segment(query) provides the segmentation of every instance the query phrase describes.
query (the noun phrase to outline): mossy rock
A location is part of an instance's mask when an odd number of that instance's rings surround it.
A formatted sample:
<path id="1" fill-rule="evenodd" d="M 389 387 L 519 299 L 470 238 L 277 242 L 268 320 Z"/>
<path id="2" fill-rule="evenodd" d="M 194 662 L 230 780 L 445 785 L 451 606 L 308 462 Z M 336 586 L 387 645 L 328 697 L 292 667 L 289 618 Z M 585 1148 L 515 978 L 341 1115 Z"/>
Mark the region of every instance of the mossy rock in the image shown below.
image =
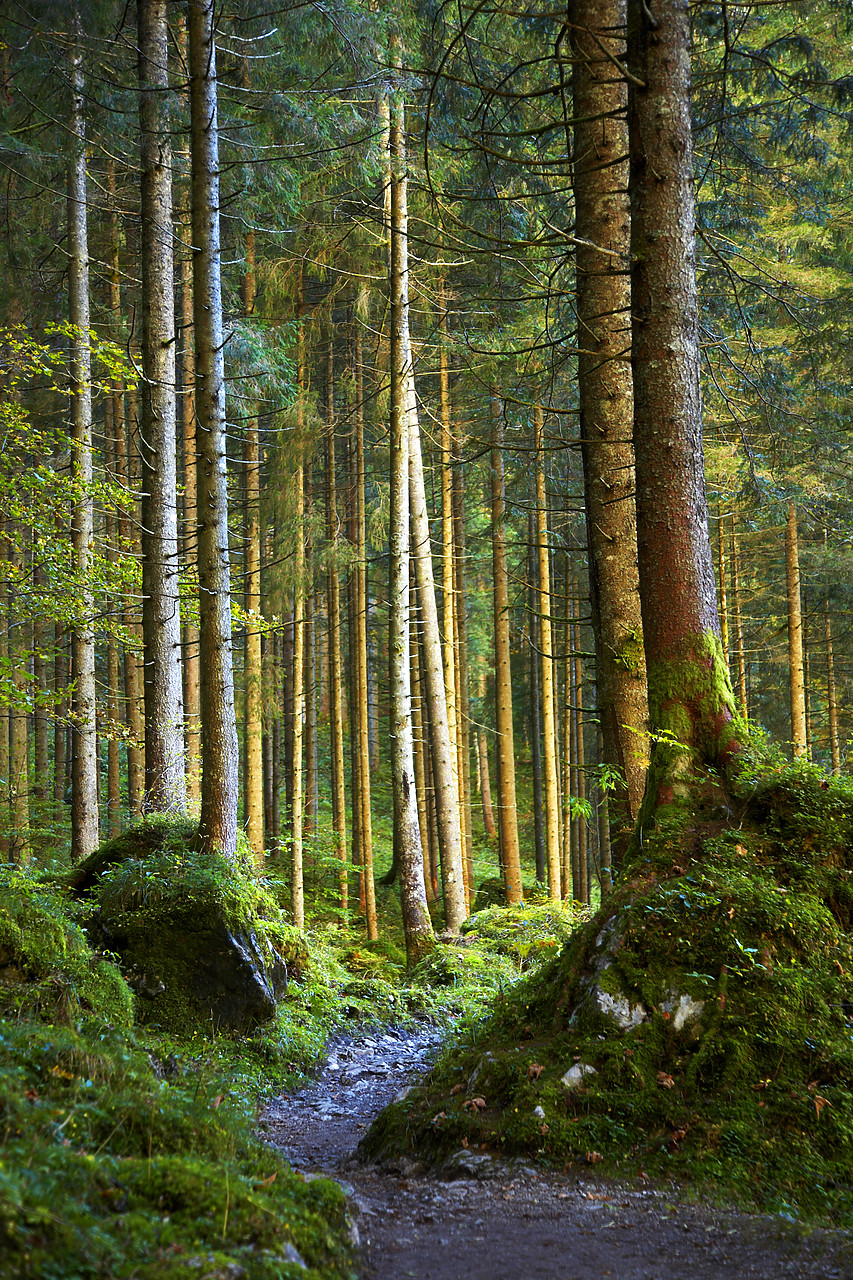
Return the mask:
<path id="1" fill-rule="evenodd" d="M 49 1021 L 74 1022 L 90 1015 L 114 1026 L 129 1027 L 133 1019 L 133 997 L 117 966 L 110 959 L 92 948 L 80 923 L 73 918 L 72 906 L 63 890 L 39 882 L 24 871 L 4 866 L 0 870 L 0 1011 L 9 1016 L 33 1015 Z"/>
<path id="2" fill-rule="evenodd" d="M 554 959 L 505 994 L 474 1038 L 447 1051 L 423 1085 L 381 1116 L 364 1142 L 369 1157 L 407 1154 L 439 1164 L 460 1147 L 530 1157 L 554 1166 L 602 1160 L 602 1171 L 619 1174 L 626 1165 L 723 1189 L 766 1209 L 820 1214 L 850 1227 L 853 1219 L 853 940 L 850 933 L 853 869 L 853 785 L 799 765 L 737 786 L 731 819 L 711 822 L 700 811 L 646 833 L 644 850 L 600 912 L 577 932 Z"/>
<path id="3" fill-rule="evenodd" d="M 286 989 L 289 971 L 298 973 L 306 962 L 305 944 L 298 931 L 287 924 L 276 901 L 244 867 L 194 849 L 194 828 L 189 824 L 161 819 L 144 823 L 103 846 L 77 869 L 78 892 L 87 892 L 98 904 L 89 929 L 98 944 L 120 955 L 122 968 L 137 995 L 140 1020 L 182 1033 L 193 1027 L 241 1033 L 272 1018 Z"/>

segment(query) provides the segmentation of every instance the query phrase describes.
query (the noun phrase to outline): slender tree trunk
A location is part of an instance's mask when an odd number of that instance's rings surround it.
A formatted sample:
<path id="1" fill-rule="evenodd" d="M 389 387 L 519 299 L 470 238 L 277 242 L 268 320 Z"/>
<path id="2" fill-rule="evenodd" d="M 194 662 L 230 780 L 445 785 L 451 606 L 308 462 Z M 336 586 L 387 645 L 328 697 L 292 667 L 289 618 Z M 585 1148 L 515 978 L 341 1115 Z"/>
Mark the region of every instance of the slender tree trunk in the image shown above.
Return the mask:
<path id="1" fill-rule="evenodd" d="M 120 664 L 119 645 L 111 634 L 107 642 L 107 700 L 109 721 L 108 742 L 108 778 L 106 824 L 107 834 L 111 839 L 121 832 L 120 763 L 119 738 L 121 720 L 120 705 Z M 117 424 L 115 418 L 115 396 L 109 395 L 105 401 L 106 462 L 110 477 L 114 482 L 117 478 Z M 114 565 L 118 560 L 117 536 L 117 522 L 113 512 L 108 512 L 106 517 L 105 538 L 109 560 Z"/>
<path id="2" fill-rule="evenodd" d="M 353 710 L 352 732 L 357 736 L 359 757 L 361 836 L 364 865 L 373 867 L 372 809 L 371 804 L 371 771 L 369 747 L 369 684 L 367 614 L 368 609 L 364 434 L 364 399 L 361 328 L 357 319 L 355 325 L 353 352 L 356 402 L 355 409 L 355 486 L 356 508 L 356 559 L 355 563 L 356 611 L 355 657 L 358 695 L 357 705 Z"/>
<path id="3" fill-rule="evenodd" d="M 602 900 L 612 889 L 612 862 L 609 807 L 609 795 L 606 787 L 600 786 L 597 812 L 599 845 L 599 874 Z M 603 747 L 603 737 L 599 726 L 598 741 L 599 763 L 602 759 Z"/>
<path id="4" fill-rule="evenodd" d="M 577 800 L 583 804 L 586 798 L 585 753 L 583 703 L 584 688 L 579 617 L 580 602 L 577 596 L 575 608 L 575 619 L 573 628 L 574 670 L 575 703 L 573 712 L 575 724 L 576 762 L 575 776 L 576 780 L 575 793 Z M 580 810 L 576 820 L 576 838 L 580 891 L 576 896 L 587 905 L 590 901 L 588 855 L 588 833 L 587 820 Z M 577 592 L 577 583 L 573 583 L 573 590 Z"/>
<path id="5" fill-rule="evenodd" d="M 827 668 L 827 697 L 829 733 L 832 771 L 835 776 L 841 776 L 841 761 L 839 744 L 838 705 L 834 661 L 833 643 L 829 597 L 827 596 L 824 603 L 824 614 Z"/>
<path id="6" fill-rule="evenodd" d="M 731 520 L 732 602 L 735 628 L 738 678 L 737 683 L 741 714 L 746 722 L 749 717 L 746 677 L 746 667 L 741 599 L 740 557 L 737 536 L 735 515 Z"/>
<path id="7" fill-rule="evenodd" d="M 461 813 L 466 869 L 466 880 L 474 892 L 473 843 L 471 795 L 471 764 L 468 671 L 468 648 L 466 570 L 466 547 L 462 457 L 457 457 L 453 478 L 454 584 L 456 651 L 455 671 L 457 684 L 457 776 L 459 780 Z M 461 452 L 461 443 L 457 439 L 457 449 Z"/>
<path id="8" fill-rule="evenodd" d="M 389 633 L 391 722 L 390 729 L 395 838 L 397 842 L 403 920 L 409 964 L 413 964 L 433 947 L 433 931 L 427 904 L 414 774 L 410 672 L 409 588 L 410 584 L 409 502 L 410 498 L 409 459 L 411 417 L 407 409 L 411 353 L 407 330 L 408 292 L 404 145 L 399 111 L 394 110 L 389 142 L 390 180 L 390 399 Z M 399 51 L 392 48 L 392 66 L 399 66 Z"/>
<path id="9" fill-rule="evenodd" d="M 731 724 L 734 700 L 721 648 L 705 489 L 699 373 L 698 309 L 695 272 L 692 149 L 690 110 L 690 12 L 685 0 L 657 0 L 653 16 L 643 0 L 629 0 L 629 104 L 634 418 L 639 574 L 652 729 L 657 733 L 641 817 L 645 825 L 658 806 L 688 799 L 698 768 L 703 776 L 708 762 L 724 772 L 736 745 Z"/>
<path id="10" fill-rule="evenodd" d="M 507 903 L 511 905 L 521 902 L 523 896 L 516 805 L 515 768 L 512 704 L 512 684 L 510 654 L 510 626 L 505 519 L 505 491 L 503 449 L 503 407 L 499 389 L 493 388 L 491 402 L 492 429 L 491 476 L 492 551 L 493 555 L 496 721 L 499 834 Z"/>
<path id="11" fill-rule="evenodd" d="M 313 565 L 313 544 L 309 523 L 306 527 L 305 574 L 304 664 L 305 670 L 305 798 L 304 829 L 307 834 L 316 835 L 318 828 L 319 802 L 318 787 L 317 700 L 316 673 L 316 601 Z M 313 509 L 314 494 L 312 462 L 308 460 L 304 467 L 304 508 L 309 517 Z"/>
<path id="12" fill-rule="evenodd" d="M 168 35 L 165 0 L 140 0 L 138 5 L 141 190 L 141 275 L 142 359 L 140 449 L 142 468 L 142 547 L 145 728 L 145 807 L 156 812 L 183 812 L 186 805 L 184 758 L 176 466 L 176 395 L 172 182 L 168 85 Z"/>
<path id="13" fill-rule="evenodd" d="M 293 659 L 293 717 L 291 774 L 291 842 L 292 912 L 294 924 L 301 929 L 305 924 L 303 874 L 303 743 L 304 699 L 304 584 L 305 562 L 304 537 L 304 478 L 302 462 L 302 442 L 301 433 L 297 446 L 299 459 L 292 480 L 295 503 L 294 519 L 296 546 L 294 566 Z"/>
<path id="14" fill-rule="evenodd" d="M 4 862 L 9 861 L 11 849 L 11 822 L 10 799 L 11 790 L 10 747 L 10 710 L 8 704 L 0 704 L 0 855 Z M 7 602 L 7 588 L 5 582 L 0 588 L 0 661 L 4 670 L 8 670 L 9 652 L 9 620 Z M 4 537 L 0 541 L 0 559 L 6 559 L 7 547 Z M 63 785 L 56 803 L 61 804 L 64 794 L 64 768 L 63 771 Z M 62 731 L 63 741 L 65 736 L 65 728 L 63 722 Z"/>
<path id="15" fill-rule="evenodd" d="M 544 794 L 546 858 L 550 899 L 559 901 L 562 895 L 560 853 L 560 820 L 555 711 L 554 666 L 549 538 L 544 456 L 544 423 L 541 405 L 536 403 L 535 416 L 537 548 L 539 641 L 542 701 Z"/>
<path id="16" fill-rule="evenodd" d="M 572 81 L 574 121 L 573 181 L 576 205 L 579 399 L 591 602 L 596 652 L 596 680 L 606 762 L 619 770 L 625 784 L 612 795 L 624 845 L 642 802 L 647 762 L 644 746 L 648 715 L 638 575 L 633 446 L 626 425 L 632 421 L 633 405 L 630 320 L 628 164 L 625 80 L 613 70 L 625 57 L 626 0 L 572 0 Z"/>
<path id="17" fill-rule="evenodd" d="M 805 693 L 803 635 L 798 545 L 797 513 L 794 503 L 789 503 L 785 537 L 789 664 L 789 684 L 793 749 L 795 758 L 806 757 L 808 753 Z"/>
<path id="18" fill-rule="evenodd" d="M 99 843 L 97 784 L 96 699 L 94 621 L 94 596 L 89 582 L 93 536 L 92 463 L 92 421 L 87 204 L 87 191 L 81 13 L 76 3 L 72 13 L 70 60 L 71 105 L 69 118 L 68 213 L 68 271 L 69 319 L 73 327 L 70 368 L 72 399 L 72 474 L 75 490 L 72 536 L 75 566 L 80 581 L 79 618 L 72 636 L 73 663 L 75 684 L 72 699 L 73 766 L 72 771 L 72 862 L 87 857 Z"/>
<path id="19" fill-rule="evenodd" d="M 246 515 L 245 554 L 245 610 L 247 614 L 244 657 L 245 703 L 244 733 L 245 813 L 247 839 L 259 867 L 265 863 L 262 741 L 263 731 L 263 678 L 261 658 L 261 520 L 260 516 L 261 468 L 259 423 L 255 412 L 250 411 L 246 421 L 244 444 Z M 245 242 L 246 265 L 243 281 L 243 302 L 246 316 L 251 317 L 255 311 L 256 288 L 254 231 L 248 231 Z"/>
<path id="20" fill-rule="evenodd" d="M 341 891 L 343 895 L 348 855 L 346 832 L 346 807 L 344 774 L 343 699 L 341 654 L 340 589 L 337 562 L 338 527 L 334 404 L 333 399 L 334 380 L 333 351 L 330 341 L 328 352 L 327 384 L 328 404 L 327 475 L 327 536 L 330 548 L 327 585 L 330 709 L 330 734 L 332 766 L 333 826 L 338 853 L 341 863 Z M 378 936 L 372 868 L 364 866 L 365 898 L 368 938 L 372 940 Z"/>
<path id="21" fill-rule="evenodd" d="M 238 797 L 238 756 L 232 664 L 223 334 L 220 259 L 218 124 L 213 0 L 189 0 L 188 13 L 192 167 L 194 271 L 193 275 L 198 463 L 200 634 L 200 663 L 205 676 L 201 701 L 202 766 L 200 836 L 204 845 L 232 859 L 236 850 Z"/>
<path id="22" fill-rule="evenodd" d="M 497 828 L 495 822 L 492 802 L 487 732 L 484 726 L 480 723 L 477 728 L 478 768 L 481 801 L 485 833 L 488 839 L 494 839 L 497 835 Z M 479 693 L 481 708 L 484 704 L 487 683 L 485 670 L 481 666 L 479 681 Z"/>
<path id="23" fill-rule="evenodd" d="M 537 550 L 536 546 L 537 530 L 535 508 L 531 505 L 528 515 L 528 540 L 529 646 L 530 691 L 529 699 L 534 821 L 534 850 L 537 881 L 544 884 L 546 879 L 544 792 L 543 785 L 541 726 L 542 713 L 539 664 L 541 622 L 538 610 L 538 594 L 536 586 L 537 564 Z"/>
<path id="24" fill-rule="evenodd" d="M 455 732 L 452 748 L 448 718 L 445 677 L 435 592 L 421 445 L 408 319 L 408 294 L 406 184 L 405 177 L 400 184 L 398 218 L 393 233 L 404 242 L 401 252 L 405 274 L 402 331 L 402 339 L 406 369 L 406 410 L 408 418 L 408 452 L 412 546 L 421 615 L 423 652 L 423 680 L 429 730 L 446 925 L 450 932 L 457 933 L 467 914 L 464 872 L 455 767 Z M 404 144 L 402 108 L 395 105 L 392 115 L 391 136 L 402 151 Z"/>
<path id="25" fill-rule="evenodd" d="M 33 647 L 33 669 L 36 694 L 39 700 L 34 717 L 34 775 L 31 787 L 32 798 L 41 806 L 45 805 L 49 797 L 50 764 L 49 760 L 48 725 L 49 682 L 48 671 L 49 623 L 43 614 L 34 620 Z M 36 586 L 43 589 L 46 584 L 46 575 L 42 567 L 37 566 L 35 570 Z M 41 814 L 42 821 L 46 820 L 47 814 L 43 808 Z"/>
<path id="26" fill-rule="evenodd" d="M 23 866 L 28 862 L 31 854 L 30 833 L 30 812 L 28 716 L 30 658 L 30 626 L 19 624 L 9 630 L 9 657 L 15 688 L 15 697 L 7 723 L 9 727 L 9 787 L 10 811 L 9 854 L 11 861 Z M 24 579 L 25 561 L 24 551 L 16 551 L 10 558 L 16 582 Z"/>
<path id="27" fill-rule="evenodd" d="M 727 666 L 729 666 L 730 642 L 729 613 L 725 553 L 724 518 L 720 513 L 717 519 L 718 536 L 717 540 L 718 562 L 718 606 L 720 619 L 721 639 L 723 653 Z"/>

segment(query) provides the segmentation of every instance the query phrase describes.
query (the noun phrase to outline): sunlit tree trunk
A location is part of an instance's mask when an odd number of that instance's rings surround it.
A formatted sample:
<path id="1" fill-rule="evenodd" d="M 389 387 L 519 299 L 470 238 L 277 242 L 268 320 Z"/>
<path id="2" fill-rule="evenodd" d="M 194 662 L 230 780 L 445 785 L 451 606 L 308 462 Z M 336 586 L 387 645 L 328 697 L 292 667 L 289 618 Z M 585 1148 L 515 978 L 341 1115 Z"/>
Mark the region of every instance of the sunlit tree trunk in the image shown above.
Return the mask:
<path id="1" fill-rule="evenodd" d="M 746 721 L 749 715 L 746 675 L 746 666 L 741 598 L 740 554 L 737 537 L 736 519 L 733 514 L 731 521 L 732 602 L 735 629 L 737 666 L 737 687 L 741 713 Z"/>
<path id="2" fill-rule="evenodd" d="M 120 763 L 119 738 L 121 720 L 120 699 L 120 662 L 119 645 L 111 634 L 107 642 L 107 704 L 109 720 L 108 741 L 106 825 L 107 834 L 111 839 L 121 832 Z M 105 415 L 106 459 L 108 474 L 113 481 L 117 481 L 117 436 L 118 426 L 115 419 L 115 405 L 117 397 L 109 395 L 104 404 Z M 108 511 L 105 523 L 105 538 L 108 558 L 113 565 L 118 560 L 117 538 L 117 521 L 112 511 Z M 123 432 L 124 425 L 123 420 L 119 425 Z"/>
<path id="3" fill-rule="evenodd" d="M 27 864 L 31 855 L 28 719 L 31 626 L 18 624 L 9 630 L 9 657 L 15 692 L 10 718 L 6 722 L 9 726 L 9 791 L 10 809 L 9 858 L 19 865 Z M 25 573 L 25 552 L 17 548 L 10 557 L 14 581 L 23 581 Z"/>
<path id="4" fill-rule="evenodd" d="M 694 237 L 695 231 L 690 104 L 690 11 L 684 0 L 657 0 L 653 14 L 643 0 L 629 0 L 629 111 L 631 211 L 632 353 L 639 574 L 652 729 L 660 735 L 654 743 L 642 814 L 644 825 L 659 807 L 688 799 L 698 771 L 705 777 L 708 763 L 724 772 L 736 744 L 731 723 L 734 700 L 721 646 L 705 490 L 699 370 L 700 361 Z"/>
<path id="5" fill-rule="evenodd" d="M 562 896 L 560 854 L 560 821 L 555 710 L 554 665 L 548 514 L 545 480 L 544 441 L 544 423 L 541 405 L 537 403 L 534 416 L 536 460 L 536 516 L 538 625 L 543 741 L 543 773 L 545 824 L 545 851 L 550 899 L 559 901 Z"/>
<path id="6" fill-rule="evenodd" d="M 718 537 L 717 541 L 718 561 L 718 606 L 720 619 L 721 641 L 724 657 L 728 667 L 730 664 L 730 640 L 728 586 L 727 581 L 725 551 L 724 518 L 720 513 L 717 520 Z"/>
<path id="7" fill-rule="evenodd" d="M 72 698 L 72 862 L 87 857 L 98 845 L 99 827 L 97 788 L 96 700 L 94 621 L 94 596 L 89 582 L 93 536 L 92 461 L 92 425 L 87 190 L 81 12 L 76 3 L 71 16 L 70 66 L 71 103 L 69 116 L 68 211 L 68 293 L 69 319 L 73 327 L 70 366 L 72 442 L 72 473 L 75 489 L 72 535 L 75 568 L 80 581 L 79 616 L 72 635 L 74 687 Z"/>
<path id="8" fill-rule="evenodd" d="M 477 725 L 478 776 L 484 827 L 487 838 L 494 839 L 497 835 L 492 802 L 487 731 L 481 723 Z M 482 666 L 480 670 L 478 692 L 482 708 L 487 689 L 486 671 Z"/>
<path id="9" fill-rule="evenodd" d="M 534 852 L 537 882 L 546 883 L 545 828 L 541 728 L 542 713 L 539 660 L 541 621 L 539 614 L 539 602 L 536 584 L 537 570 L 537 528 L 535 507 L 532 503 L 528 515 L 528 595 L 529 639 L 528 649 L 530 677 L 529 716 L 529 729 L 531 737 L 534 834 Z"/>
<path id="10" fill-rule="evenodd" d="M 259 422 L 252 404 L 245 424 L 244 461 L 246 524 L 245 535 L 245 602 L 246 622 L 244 660 L 245 704 L 244 731 L 244 775 L 246 835 L 258 865 L 263 867 L 265 846 L 264 838 L 263 771 L 262 748 L 263 724 L 263 679 L 261 655 L 261 516 L 260 512 L 261 464 Z M 250 230 L 245 237 L 245 270 L 243 280 L 243 305 L 247 317 L 254 315 L 256 298 L 255 233 Z"/>
<path id="11" fill-rule="evenodd" d="M 293 923 L 299 928 L 304 928 L 305 918 L 303 875 L 303 769 L 304 689 L 304 584 L 305 562 L 304 535 L 304 478 L 302 460 L 302 432 L 297 442 L 298 458 L 291 480 L 295 497 L 294 524 L 295 540 L 293 634 L 293 686 L 291 784 L 291 870 Z M 343 790 L 342 759 L 340 764 L 339 787 Z M 343 741 L 335 746 L 343 754 Z"/>
<path id="12" fill-rule="evenodd" d="M 355 384 L 355 488 L 356 510 L 356 559 L 355 564 L 356 610 L 355 659 L 357 671 L 358 700 L 353 712 L 354 723 L 351 731 L 356 735 L 358 744 L 360 787 L 361 836 L 365 865 L 373 866 L 372 810 L 371 805 L 371 771 L 369 747 L 369 687 L 367 613 L 368 608 L 367 585 L 367 553 L 364 440 L 364 398 L 361 327 L 357 318 L 355 322 L 353 353 Z"/>
<path id="13" fill-rule="evenodd" d="M 411 352 L 408 337 L 408 278 L 405 185 L 405 154 L 399 113 L 395 109 L 389 138 L 390 188 L 390 412 L 389 627 L 390 729 L 395 838 L 397 842 L 402 911 L 408 959 L 412 965 L 433 946 L 433 931 L 427 905 L 414 773 L 410 673 L 409 595 L 410 589 L 410 417 L 408 399 Z M 399 51 L 395 43 L 391 54 L 392 66 L 399 66 Z"/>
<path id="14" fill-rule="evenodd" d="M 200 661 L 204 677 L 201 702 L 202 765 L 200 835 L 203 845 L 232 859 L 236 850 L 238 797 L 238 756 L 232 663 L 223 333 L 220 256 L 218 122 L 213 0 L 189 0 L 188 17 L 191 120 L 194 329 L 196 348 L 196 395 L 198 462 Z"/>
<path id="15" fill-rule="evenodd" d="M 581 637 L 579 621 L 580 602 L 577 598 L 575 606 L 575 619 L 573 627 L 574 673 L 574 706 L 575 776 L 575 796 L 580 803 L 585 802 L 586 796 L 585 755 L 583 702 L 584 688 L 581 649 Z M 589 904 L 588 827 L 583 811 L 579 810 L 575 823 L 579 888 L 574 895 L 582 902 Z M 571 589 L 576 592 L 578 587 L 576 581 Z"/>
<path id="16" fill-rule="evenodd" d="M 317 701 L 316 672 L 316 599 L 314 577 L 313 541 L 309 523 L 306 524 L 305 571 L 304 665 L 305 671 L 305 732 L 304 736 L 305 779 L 304 828 L 306 834 L 317 835 L 319 805 L 318 782 Z M 309 458 L 304 465 L 304 504 L 306 515 L 310 518 L 314 500 L 313 467 Z"/>
<path id="17" fill-rule="evenodd" d="M 138 6 L 141 199 L 140 241 L 142 349 L 140 456 L 142 467 L 142 559 L 145 726 L 145 808 L 156 811 L 183 812 L 186 804 L 184 758 L 176 466 L 176 387 L 172 183 L 168 81 L 168 35 L 165 0 L 141 0 Z"/>
<path id="18" fill-rule="evenodd" d="M 515 766 L 512 703 L 512 679 L 510 657 L 510 626 L 505 517 L 506 507 L 503 450 L 504 414 L 500 391 L 494 387 L 491 398 L 492 438 L 491 443 L 491 523 L 494 599 L 495 688 L 499 838 L 507 904 L 512 905 L 520 902 L 523 896 L 516 805 Z"/>
<path id="19" fill-rule="evenodd" d="M 832 771 L 834 775 L 841 776 L 841 762 L 839 742 L 838 705 L 835 673 L 831 617 L 828 595 L 824 604 L 825 639 L 826 644 L 828 720 Z"/>
<path id="20" fill-rule="evenodd" d="M 459 783 L 462 828 L 467 882 L 474 891 L 473 843 L 471 795 L 471 762 L 468 669 L 468 639 L 466 573 L 466 547 L 463 470 L 461 457 L 457 456 L 453 478 L 454 597 L 456 646 L 455 671 L 457 686 L 457 775 Z M 461 455 L 461 441 L 457 438 L 456 447 Z"/>
<path id="21" fill-rule="evenodd" d="M 789 683 L 793 750 L 795 758 L 807 757 L 808 752 L 805 692 L 802 608 L 801 604 L 797 516 L 795 504 L 789 503 L 785 536 L 787 605 L 788 619 Z"/>

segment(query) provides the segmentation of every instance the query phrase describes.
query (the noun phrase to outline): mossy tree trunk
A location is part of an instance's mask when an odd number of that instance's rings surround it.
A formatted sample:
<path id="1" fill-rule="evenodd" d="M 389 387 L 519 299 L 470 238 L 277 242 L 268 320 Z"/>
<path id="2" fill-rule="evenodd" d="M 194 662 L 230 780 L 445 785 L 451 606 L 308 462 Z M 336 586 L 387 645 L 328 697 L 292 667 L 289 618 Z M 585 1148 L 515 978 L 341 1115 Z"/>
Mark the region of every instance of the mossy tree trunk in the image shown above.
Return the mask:
<path id="1" fill-rule="evenodd" d="M 705 490 L 699 374 L 699 349 L 690 104 L 690 15 L 687 0 L 658 0 L 653 14 L 643 0 L 629 0 L 628 28 L 631 243 L 632 354 L 639 575 L 653 748 L 642 816 L 689 794 L 699 763 L 724 769 L 735 745 L 731 724 L 734 700 L 721 644 Z"/>

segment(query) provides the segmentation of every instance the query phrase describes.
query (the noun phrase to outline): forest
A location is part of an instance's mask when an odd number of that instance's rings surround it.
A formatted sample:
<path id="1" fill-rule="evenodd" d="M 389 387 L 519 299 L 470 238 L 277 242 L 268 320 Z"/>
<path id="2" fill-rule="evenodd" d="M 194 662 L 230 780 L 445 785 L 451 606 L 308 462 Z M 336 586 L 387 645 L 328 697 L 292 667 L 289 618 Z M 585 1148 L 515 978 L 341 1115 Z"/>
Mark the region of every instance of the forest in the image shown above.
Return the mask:
<path id="1" fill-rule="evenodd" d="M 853 629 L 850 606 L 853 235 L 853 11 L 841 0 L 570 0 L 569 4 L 236 0 L 6 0 L 0 25 L 0 1271 L 13 1277 L 472 1277 L 465 1236 L 434 1188 L 466 1178 L 506 1266 L 481 1258 L 484 1277 L 542 1275 L 548 1260 L 514 1254 L 530 1210 L 505 1208 L 517 1183 L 569 1250 L 591 1201 L 624 1219 L 658 1265 L 640 1198 L 673 1186 L 709 1278 L 735 1274 L 706 1236 L 761 1240 L 754 1274 L 847 1275 L 853 1255 Z M 394 1221 L 409 1189 L 435 1256 Z M 588 1273 L 620 1265 L 603 1243 Z M 661 1276 L 685 1274 L 676 1245 Z"/>

